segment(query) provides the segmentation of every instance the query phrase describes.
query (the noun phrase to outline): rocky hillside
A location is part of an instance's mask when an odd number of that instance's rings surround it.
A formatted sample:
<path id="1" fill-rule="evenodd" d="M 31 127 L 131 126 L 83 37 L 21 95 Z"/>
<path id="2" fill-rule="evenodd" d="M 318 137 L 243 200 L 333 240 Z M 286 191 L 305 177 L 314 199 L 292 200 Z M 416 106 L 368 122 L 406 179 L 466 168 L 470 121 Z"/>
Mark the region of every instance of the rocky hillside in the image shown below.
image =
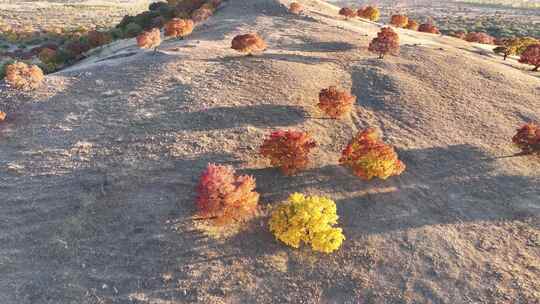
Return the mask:
<path id="1" fill-rule="evenodd" d="M 229 0 L 185 41 L 166 41 L 156 55 L 136 48 L 133 39 L 114 43 L 106 50 L 65 71 L 47 75 L 45 86 L 31 93 L 20 93 L 3 86 L 0 92 L 0 108 L 10 116 L 0 127 L 0 189 L 2 196 L 0 219 L 0 302 L 8 304 L 43 303 L 511 303 L 540 303 L 540 161 L 533 157 L 499 158 L 518 152 L 509 140 L 522 123 L 540 121 L 540 75 L 512 60 L 504 61 L 484 47 L 447 37 L 399 29 L 401 54 L 380 60 L 366 50 L 381 25 L 338 17 L 337 8 L 318 0 L 301 0 L 307 10 L 300 16 L 289 14 L 285 0 Z M 268 210 L 294 192 L 322 195 L 335 199 L 346 240 L 338 251 L 329 255 L 313 253 L 307 246 L 294 250 L 275 240 L 267 228 Z M 255 176 L 261 199 L 261 217 L 227 234 L 193 218 L 198 177 L 209 162 L 233 165 L 239 172 Z M 354 134 L 369 126 L 379 130 L 387 143 L 394 145 L 407 170 L 401 175 L 387 180 L 362 181 L 337 164 L 342 149 Z M 287 178 L 258 155 L 258 148 L 268 132 L 277 129 L 306 130 L 318 141 L 309 170 Z M 325 120 L 316 105 L 319 90 L 334 84 L 357 95 L 357 103 L 349 119 Z M 246 57 L 229 48 L 235 34 L 258 32 L 270 46 L 263 55 Z"/>

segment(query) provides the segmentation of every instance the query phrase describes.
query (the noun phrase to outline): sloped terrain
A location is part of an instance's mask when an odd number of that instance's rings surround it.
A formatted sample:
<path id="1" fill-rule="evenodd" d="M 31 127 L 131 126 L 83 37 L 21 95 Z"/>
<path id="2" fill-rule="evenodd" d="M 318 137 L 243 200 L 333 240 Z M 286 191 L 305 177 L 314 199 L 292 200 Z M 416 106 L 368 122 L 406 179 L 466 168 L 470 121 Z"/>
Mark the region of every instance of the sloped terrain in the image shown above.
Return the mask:
<path id="1" fill-rule="evenodd" d="M 267 0 L 229 0 L 210 20 L 197 29 L 188 40 L 164 42 L 158 55 L 136 49 L 132 41 L 115 43 L 108 49 L 65 71 L 47 76 L 45 87 L 25 95 L 2 87 L 0 108 L 11 115 L 0 127 L 0 190 L 3 195 L 0 217 L 0 303 L 8 303 L 540 303 L 540 161 L 532 157 L 499 158 L 517 152 L 510 140 L 516 128 L 526 121 L 540 121 L 540 78 L 517 63 L 503 61 L 481 47 L 451 38 L 400 30 L 402 55 L 378 60 L 366 48 L 380 26 L 369 22 L 340 20 L 336 8 L 316 0 L 302 1 L 308 10 L 302 17 L 287 13 L 287 1 Z M 218 236 L 202 222 L 193 220 L 195 189 L 199 175 L 209 162 L 230 164 L 243 173 L 254 175 L 261 196 L 262 216 L 226 236 Z M 293 192 L 327 195 L 336 201 L 346 240 L 341 249 L 331 255 L 316 254 L 307 248 L 294 250 L 274 240 L 267 228 L 267 210 Z M 407 168 L 403 175 L 384 181 L 363 182 L 336 164 L 342 149 L 356 132 L 370 125 L 380 130 L 387 142 L 394 145 Z M 318 142 L 310 169 L 294 177 L 285 177 L 258 156 L 258 148 L 267 132 L 278 128 L 308 130 Z M 350 118 L 338 121 L 323 119 L 315 103 L 320 89 L 334 84 L 349 89 L 359 98 Z M 258 31 L 270 48 L 261 56 L 243 57 L 229 48 L 234 35 Z"/>

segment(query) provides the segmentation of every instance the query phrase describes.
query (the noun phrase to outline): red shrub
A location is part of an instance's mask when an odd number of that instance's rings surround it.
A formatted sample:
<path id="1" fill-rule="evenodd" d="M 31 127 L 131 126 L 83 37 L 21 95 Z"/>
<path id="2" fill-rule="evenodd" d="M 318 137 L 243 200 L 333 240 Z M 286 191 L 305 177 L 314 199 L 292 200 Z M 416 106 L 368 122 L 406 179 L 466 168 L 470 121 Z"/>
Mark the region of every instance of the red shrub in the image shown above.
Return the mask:
<path id="1" fill-rule="evenodd" d="M 418 29 L 419 32 L 424 32 L 434 34 L 440 34 L 440 32 L 437 27 L 430 23 L 423 23 L 425 24 L 421 24 Z"/>
<path id="2" fill-rule="evenodd" d="M 373 39 L 370 44 L 368 50 L 374 53 L 377 53 L 381 59 L 387 54 L 398 55 L 400 47 L 399 44 L 399 38 L 398 34 L 394 32 L 390 27 L 381 28 L 381 32 L 378 33 L 376 38 Z"/>
<path id="3" fill-rule="evenodd" d="M 460 31 L 456 32 L 453 36 L 457 38 L 465 40 L 467 36 L 467 34 L 463 31 Z"/>
<path id="4" fill-rule="evenodd" d="M 364 180 L 369 180 L 375 177 L 378 177 L 384 180 L 391 176 L 399 175 L 405 170 L 405 166 L 398 158 L 398 156 L 393 147 L 386 144 L 379 139 L 379 136 L 374 129 L 370 128 L 357 134 L 343 151 L 342 156 L 339 160 L 340 164 L 353 170 L 353 173 Z"/>
<path id="5" fill-rule="evenodd" d="M 396 27 L 403 28 L 407 26 L 409 22 L 409 20 L 407 16 L 403 15 L 393 15 L 391 18 L 390 24 Z"/>
<path id="6" fill-rule="evenodd" d="M 357 12 L 351 8 L 347 7 L 343 7 L 345 8 L 341 8 L 339 12 L 340 15 L 345 16 L 346 19 L 351 18 L 353 18 L 357 16 Z"/>
<path id="7" fill-rule="evenodd" d="M 310 150 L 316 146 L 315 142 L 308 133 L 297 131 L 275 131 L 270 134 L 270 136 L 265 139 L 260 149 L 260 153 L 261 155 L 270 159 L 272 166 L 281 168 L 282 172 L 286 175 L 293 175 L 299 171 L 307 168 L 309 161 L 309 156 Z"/>
<path id="8" fill-rule="evenodd" d="M 485 44 L 494 44 L 495 40 L 495 38 L 486 33 L 482 32 L 471 32 L 466 35 L 465 40 L 469 42 L 473 42 Z"/>
<path id="9" fill-rule="evenodd" d="M 4 121 L 7 115 L 5 112 L 1 111 L 0 112 L 0 122 Z"/>
<path id="10" fill-rule="evenodd" d="M 258 34 L 254 33 L 248 33 L 250 34 L 238 35 L 234 37 L 231 43 L 231 48 L 240 52 L 246 53 L 250 55 L 255 52 L 262 52 L 267 48 L 266 44 L 262 38 Z"/>
<path id="11" fill-rule="evenodd" d="M 356 97 L 346 92 L 342 91 L 338 91 L 334 85 L 326 89 L 321 90 L 319 94 L 319 100 L 318 107 L 323 111 L 329 116 L 333 118 L 338 118 L 350 112 L 353 105 L 356 99 Z"/>
<path id="12" fill-rule="evenodd" d="M 521 63 L 529 64 L 534 66 L 532 70 L 533 71 L 538 71 L 538 70 L 540 66 L 540 44 L 534 44 L 536 45 L 531 45 L 527 47 L 525 51 L 521 54 L 519 61 Z"/>
<path id="13" fill-rule="evenodd" d="M 165 37 L 183 38 L 188 35 L 192 33 L 194 27 L 194 23 L 192 20 L 188 19 L 173 18 L 166 23 L 164 27 L 164 33 Z"/>
<path id="14" fill-rule="evenodd" d="M 540 155 L 540 126 L 531 123 L 525 125 L 518 129 L 516 134 L 512 137 L 512 142 L 521 149 L 523 153 L 536 153 Z"/>
<path id="15" fill-rule="evenodd" d="M 137 44 L 140 48 L 144 48 L 148 49 L 157 48 L 161 43 L 161 34 L 159 28 L 155 28 L 150 30 L 143 32 L 136 37 Z"/>
<path id="16" fill-rule="evenodd" d="M 256 186 L 255 179 L 249 175 L 235 176 L 235 171 L 232 167 L 212 164 L 209 164 L 206 170 L 202 173 L 197 190 L 198 194 L 197 203 L 198 213 L 201 217 L 208 218 L 215 218 L 217 223 L 228 223 L 232 221 L 240 221 L 245 220 L 251 217 L 256 213 L 259 196 L 254 190 Z"/>
<path id="17" fill-rule="evenodd" d="M 294 14 L 299 14 L 303 11 L 303 7 L 300 3 L 296 2 L 294 2 L 290 4 L 289 11 L 290 12 Z"/>

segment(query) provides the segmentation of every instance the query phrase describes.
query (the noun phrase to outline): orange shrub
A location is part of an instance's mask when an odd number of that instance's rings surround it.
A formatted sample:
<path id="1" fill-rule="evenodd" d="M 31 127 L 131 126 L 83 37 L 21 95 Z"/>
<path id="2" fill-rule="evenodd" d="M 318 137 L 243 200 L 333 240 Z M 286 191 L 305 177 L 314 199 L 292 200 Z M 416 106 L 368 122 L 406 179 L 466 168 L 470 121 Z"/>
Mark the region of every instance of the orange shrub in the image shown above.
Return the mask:
<path id="1" fill-rule="evenodd" d="M 267 48 L 266 44 L 262 38 L 258 34 L 254 33 L 249 33 L 242 35 L 238 35 L 234 37 L 231 44 L 231 48 L 240 52 L 246 53 L 250 55 L 255 52 L 263 52 Z"/>
<path id="2" fill-rule="evenodd" d="M 472 33 L 468 33 L 465 37 L 465 40 L 469 42 L 473 42 L 485 44 L 494 44 L 495 40 L 495 38 L 486 33 L 482 32 L 470 32 Z"/>
<path id="3" fill-rule="evenodd" d="M 169 37 L 180 38 L 182 39 L 192 33 L 194 27 L 194 23 L 192 20 L 188 19 L 173 18 L 166 23 L 164 27 L 164 33 L 165 37 Z"/>
<path id="4" fill-rule="evenodd" d="M 38 66 L 34 65 L 28 65 L 22 62 L 16 62 L 11 64 L 6 67 L 5 74 L 6 74 L 5 79 L 7 83 L 17 89 L 24 90 L 30 90 L 38 88 L 42 83 L 44 79 L 44 75 L 42 71 Z"/>
<path id="5" fill-rule="evenodd" d="M 408 17 L 404 15 L 393 15 L 391 18 L 390 24 L 396 27 L 404 28 L 405 27 L 408 25 L 409 21 Z"/>
<path id="6" fill-rule="evenodd" d="M 399 175 L 405 170 L 405 166 L 398 158 L 398 156 L 393 147 L 388 145 L 381 141 L 376 131 L 371 128 L 369 128 L 356 135 L 342 152 L 342 156 L 339 160 L 340 164 L 351 169 L 355 175 L 365 180 L 369 180 L 375 177 L 386 179 L 391 176 Z"/>
<path id="7" fill-rule="evenodd" d="M 440 32 L 437 27 L 430 23 L 423 23 L 425 24 L 421 24 L 418 29 L 419 32 L 424 32 L 434 34 L 440 34 Z"/>
<path id="8" fill-rule="evenodd" d="M 378 21 L 380 17 L 380 12 L 378 8 L 370 6 L 368 6 L 362 9 L 359 9 L 357 13 L 359 17 L 373 21 Z"/>
<path id="9" fill-rule="evenodd" d="M 202 217 L 215 219 L 217 223 L 225 224 L 234 221 L 240 221 L 248 219 L 256 214 L 257 206 L 259 198 L 259 194 L 254 191 L 256 184 L 254 178 L 247 175 L 235 176 L 235 170 L 230 166 L 226 166 L 209 164 L 206 170 L 202 173 L 197 190 L 198 194 L 197 200 L 198 214 Z"/>
<path id="10" fill-rule="evenodd" d="M 350 112 L 353 105 L 356 100 L 355 96 L 343 91 L 338 91 L 335 86 L 331 86 L 327 89 L 320 90 L 319 96 L 319 100 L 318 107 L 323 111 L 329 116 L 333 118 L 338 118 Z"/>
<path id="11" fill-rule="evenodd" d="M 1 111 L 0 112 L 0 122 L 4 121 L 7 115 L 5 112 Z"/>
<path id="12" fill-rule="evenodd" d="M 370 44 L 368 50 L 374 53 L 378 53 L 381 60 L 387 54 L 398 55 L 400 49 L 399 42 L 399 38 L 398 34 L 393 31 L 390 27 L 381 28 L 381 32 L 378 33 L 376 38 L 373 39 Z"/>
<path id="13" fill-rule="evenodd" d="M 533 65 L 533 67 L 532 71 L 538 71 L 538 70 L 540 66 L 540 44 L 534 44 L 536 45 L 532 45 L 528 46 L 522 54 L 519 60 L 520 63 L 524 63 L 526 64 Z"/>
<path id="14" fill-rule="evenodd" d="M 419 24 L 415 21 L 411 19 L 409 19 L 407 24 L 405 28 L 409 29 L 410 30 L 417 31 L 419 27 Z"/>
<path id="15" fill-rule="evenodd" d="M 261 155 L 270 159 L 272 166 L 281 168 L 282 172 L 286 175 L 293 175 L 299 171 L 307 168 L 309 161 L 309 156 L 310 150 L 316 146 L 315 142 L 308 133 L 299 131 L 273 131 L 264 141 L 260 149 L 260 153 Z"/>
<path id="16" fill-rule="evenodd" d="M 347 7 L 345 7 L 340 9 L 339 14 L 343 16 L 347 19 L 349 18 L 353 18 L 357 16 L 357 12 L 351 8 Z"/>
<path id="17" fill-rule="evenodd" d="M 290 12 L 294 14 L 299 14 L 303 11 L 303 7 L 300 3 L 296 2 L 294 2 L 290 4 L 289 11 Z"/>
<path id="18" fill-rule="evenodd" d="M 150 49 L 154 48 L 155 50 L 161 43 L 161 34 L 159 29 L 157 28 L 153 28 L 153 29 L 146 31 L 143 32 L 136 37 L 137 45 L 141 48 Z"/>
<path id="19" fill-rule="evenodd" d="M 536 153 L 540 155 L 540 126 L 530 123 L 531 124 L 526 124 L 517 130 L 517 133 L 513 136 L 512 141 L 515 145 L 521 149 L 523 153 L 529 154 L 530 153 Z"/>

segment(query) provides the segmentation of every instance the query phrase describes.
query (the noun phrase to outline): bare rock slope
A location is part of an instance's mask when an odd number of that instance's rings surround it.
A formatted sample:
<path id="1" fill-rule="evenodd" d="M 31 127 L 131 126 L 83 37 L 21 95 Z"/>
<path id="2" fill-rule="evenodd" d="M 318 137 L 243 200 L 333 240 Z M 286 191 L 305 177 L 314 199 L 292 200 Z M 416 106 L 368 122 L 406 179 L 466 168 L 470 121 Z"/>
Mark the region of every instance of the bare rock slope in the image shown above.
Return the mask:
<path id="1" fill-rule="evenodd" d="M 132 41 L 119 43 L 69 70 L 47 76 L 46 86 L 28 95 L 2 89 L 0 108 L 11 115 L 0 127 L 0 190 L 2 194 L 0 220 L 0 303 L 465 303 L 540 303 L 540 161 L 531 157 L 496 158 L 517 152 L 510 141 L 516 127 L 527 121 L 540 121 L 540 78 L 516 63 L 504 62 L 482 47 L 451 38 L 401 30 L 402 55 L 378 60 L 366 47 L 379 28 L 375 23 L 340 20 L 336 8 L 319 1 L 301 1 L 307 9 L 302 17 L 287 13 L 288 1 L 266 0 L 230 0 L 186 41 L 167 41 L 157 55 L 136 49 Z M 272 239 L 264 215 L 228 237 L 216 237 L 193 219 L 196 181 L 208 162 L 229 164 L 256 178 L 264 211 L 294 192 L 326 195 L 335 200 L 346 239 L 341 249 L 332 255 L 315 254 L 305 247 L 295 251 Z M 403 175 L 384 181 L 362 182 L 336 163 L 341 151 L 353 134 L 369 125 L 380 130 L 388 143 L 394 144 L 407 169 Z M 294 177 L 285 177 L 258 156 L 257 149 L 266 133 L 277 128 L 308 130 L 318 142 L 310 169 Z M 358 98 L 354 113 L 344 121 L 324 120 L 315 105 L 319 89 L 332 85 L 351 90 Z M 258 31 L 270 46 L 262 56 L 244 57 L 229 48 L 234 35 Z"/>

